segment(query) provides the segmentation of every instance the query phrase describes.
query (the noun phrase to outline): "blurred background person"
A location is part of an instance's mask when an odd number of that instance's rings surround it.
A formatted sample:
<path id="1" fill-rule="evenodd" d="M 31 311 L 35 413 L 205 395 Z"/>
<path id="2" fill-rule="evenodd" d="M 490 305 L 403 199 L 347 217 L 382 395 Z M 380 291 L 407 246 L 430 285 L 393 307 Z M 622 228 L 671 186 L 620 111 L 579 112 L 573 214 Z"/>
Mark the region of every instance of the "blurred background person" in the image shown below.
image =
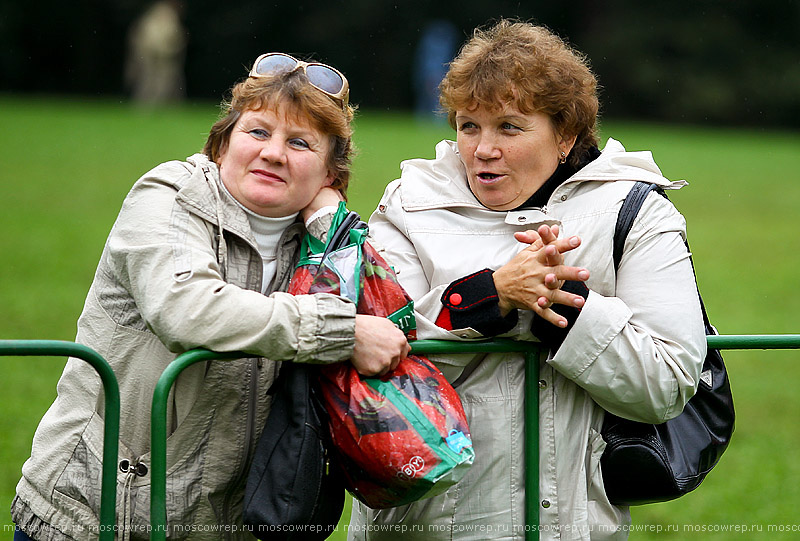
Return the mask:
<path id="1" fill-rule="evenodd" d="M 418 120 L 425 121 L 430 121 L 438 119 L 444 120 L 444 115 L 439 115 L 439 94 L 438 87 L 447 70 L 447 65 L 452 59 L 457 49 L 460 40 L 458 31 L 454 24 L 446 20 L 433 20 L 424 27 L 414 55 L 413 74 L 413 82 L 415 97 L 415 113 Z"/>
<path id="2" fill-rule="evenodd" d="M 150 6 L 131 27 L 128 38 L 128 52 L 125 75 L 126 83 L 135 101 L 147 105 L 166 103 L 182 100 L 186 96 L 184 67 L 187 35 L 181 21 L 183 4 L 178 0 L 159 0 Z"/>

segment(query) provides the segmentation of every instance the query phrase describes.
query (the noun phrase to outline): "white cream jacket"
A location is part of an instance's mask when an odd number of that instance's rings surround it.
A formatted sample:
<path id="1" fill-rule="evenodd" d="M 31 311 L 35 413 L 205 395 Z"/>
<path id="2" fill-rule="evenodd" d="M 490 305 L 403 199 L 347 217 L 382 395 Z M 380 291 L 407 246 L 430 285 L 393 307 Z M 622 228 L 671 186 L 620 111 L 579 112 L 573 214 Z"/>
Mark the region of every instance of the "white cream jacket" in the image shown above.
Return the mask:
<path id="1" fill-rule="evenodd" d="M 167 518 L 170 539 L 255 539 L 242 530 L 242 502 L 246 474 L 271 403 L 266 393 L 281 361 L 328 363 L 350 358 L 354 345 L 355 305 L 336 296 L 323 294 L 295 296 L 283 293 L 297 261 L 300 238 L 307 231 L 299 222 L 287 228 L 278 251 L 277 272 L 268 297 L 261 294 L 262 262 L 245 213 L 222 189 L 216 165 L 198 153 L 185 162 L 173 161 L 160 165 L 139 179 L 128 194 L 105 246 L 78 325 L 77 342 L 90 346 L 108 360 L 120 384 L 121 416 L 117 481 L 117 538 L 149 539 L 150 413 L 153 392 L 159 376 L 177 354 L 199 346 L 219 351 L 245 351 L 253 358 L 195 364 L 180 375 L 169 397 L 167 455 Z M 15 523 L 41 541 L 97 538 L 103 437 L 103 402 L 99 377 L 86 362 L 70 358 L 58 383 L 58 396 L 42 420 L 34 436 L 32 454 L 23 467 L 11 513 Z M 327 228 L 316 222 L 309 225 L 311 232 L 321 237 Z"/>
<path id="2" fill-rule="evenodd" d="M 605 445 L 599 433 L 605 410 L 636 420 L 657 423 L 677 415 L 695 391 L 707 345 L 693 272 L 685 243 L 685 220 L 669 201 L 656 194 L 649 195 L 628 236 L 618 273 L 613 269 L 612 240 L 617 213 L 634 180 L 652 181 L 669 190 L 686 183 L 665 180 L 648 152 L 626 152 L 620 143 L 610 139 L 601 155 L 556 189 L 545 208 L 502 212 L 485 209 L 470 192 L 455 142 L 439 142 L 434 160 L 413 159 L 403 162 L 401 178 L 389 184 L 369 223 L 374 242 L 385 250 L 386 259 L 397 269 L 399 280 L 415 300 L 419 338 L 461 340 L 481 337 L 474 329 L 443 330 L 433 324 L 442 308 L 441 293 L 452 281 L 484 268 L 498 269 L 524 247 L 513 239 L 513 233 L 547 223 L 559 223 L 563 235 L 580 235 L 582 246 L 565 254 L 566 264 L 589 268 L 589 295 L 579 317 L 555 355 L 543 356 L 540 363 L 539 506 L 541 539 L 625 539 L 629 510 L 611 505 L 605 495 L 599 461 Z M 353 539 L 522 539 L 524 535 L 523 363 L 520 355 L 494 354 L 487 356 L 458 390 L 469 418 L 476 454 L 474 465 L 463 480 L 445 494 L 402 507 L 377 512 L 355 502 L 349 535 Z M 472 356 L 460 355 L 433 359 L 451 380 L 458 376 Z M 531 312 L 521 312 L 516 328 L 506 335 L 521 340 L 535 340 L 530 331 Z"/>

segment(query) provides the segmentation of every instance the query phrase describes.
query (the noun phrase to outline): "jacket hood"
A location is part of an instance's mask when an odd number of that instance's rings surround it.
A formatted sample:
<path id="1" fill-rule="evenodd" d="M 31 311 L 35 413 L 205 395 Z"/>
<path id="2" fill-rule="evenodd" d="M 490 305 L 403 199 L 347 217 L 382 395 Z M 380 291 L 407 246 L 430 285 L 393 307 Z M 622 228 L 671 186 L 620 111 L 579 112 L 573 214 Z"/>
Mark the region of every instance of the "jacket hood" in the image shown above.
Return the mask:
<path id="1" fill-rule="evenodd" d="M 212 161 L 206 156 L 198 153 L 187 158 L 185 162 L 179 162 L 188 171 L 188 178 L 177 186 L 179 191 L 177 200 L 188 209 L 201 217 L 223 229 L 229 230 L 243 238 L 254 246 L 256 241 L 253 237 L 246 213 L 241 208 L 228 194 L 223 188 L 217 164 Z"/>
<path id="2" fill-rule="evenodd" d="M 421 210 L 440 207 L 471 207 L 485 209 L 472 193 L 467 184 L 465 168 L 460 158 L 455 141 L 443 140 L 436 145 L 436 157 L 432 159 L 412 159 L 401 162 L 402 198 L 403 208 L 408 211 Z M 677 189 L 687 184 L 683 180 L 673 182 L 665 178 L 653 159 L 650 151 L 627 152 L 619 141 L 609 138 L 600 156 L 564 182 L 562 186 L 573 182 L 630 180 L 654 183 L 667 189 Z"/>

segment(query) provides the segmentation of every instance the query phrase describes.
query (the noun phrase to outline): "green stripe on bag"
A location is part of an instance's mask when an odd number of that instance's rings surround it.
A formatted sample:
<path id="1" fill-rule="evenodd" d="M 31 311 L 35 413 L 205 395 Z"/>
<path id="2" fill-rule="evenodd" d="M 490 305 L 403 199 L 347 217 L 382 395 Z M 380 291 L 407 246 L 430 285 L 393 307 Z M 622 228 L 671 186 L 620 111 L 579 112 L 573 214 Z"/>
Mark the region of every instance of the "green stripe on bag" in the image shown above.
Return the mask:
<path id="1" fill-rule="evenodd" d="M 365 378 L 364 380 L 374 390 L 390 400 L 411 423 L 413 427 L 429 447 L 439 458 L 439 463 L 426 475 L 421 479 L 431 484 L 427 486 L 421 485 L 405 498 L 404 504 L 417 500 L 424 496 L 442 475 L 464 461 L 464 457 L 450 449 L 437 429 L 414 402 L 407 397 L 390 382 L 381 380 L 377 378 Z M 468 454 L 474 453 L 470 446 Z"/>

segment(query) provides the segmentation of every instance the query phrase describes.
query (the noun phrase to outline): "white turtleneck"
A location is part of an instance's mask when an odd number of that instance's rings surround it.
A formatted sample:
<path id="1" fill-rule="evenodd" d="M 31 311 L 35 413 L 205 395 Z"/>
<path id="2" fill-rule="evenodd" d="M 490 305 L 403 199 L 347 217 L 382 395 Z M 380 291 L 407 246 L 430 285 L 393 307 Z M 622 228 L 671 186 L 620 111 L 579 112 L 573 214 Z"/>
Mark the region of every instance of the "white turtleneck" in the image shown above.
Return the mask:
<path id="1" fill-rule="evenodd" d="M 263 269 L 261 292 L 266 293 L 268 287 L 271 283 L 276 273 L 276 264 L 279 241 L 283 233 L 296 219 L 298 213 L 283 217 L 272 218 L 257 214 L 248 209 L 232 196 L 225 186 L 221 183 L 225 191 L 237 205 L 245 211 L 258 248 L 259 253 L 262 259 Z"/>

